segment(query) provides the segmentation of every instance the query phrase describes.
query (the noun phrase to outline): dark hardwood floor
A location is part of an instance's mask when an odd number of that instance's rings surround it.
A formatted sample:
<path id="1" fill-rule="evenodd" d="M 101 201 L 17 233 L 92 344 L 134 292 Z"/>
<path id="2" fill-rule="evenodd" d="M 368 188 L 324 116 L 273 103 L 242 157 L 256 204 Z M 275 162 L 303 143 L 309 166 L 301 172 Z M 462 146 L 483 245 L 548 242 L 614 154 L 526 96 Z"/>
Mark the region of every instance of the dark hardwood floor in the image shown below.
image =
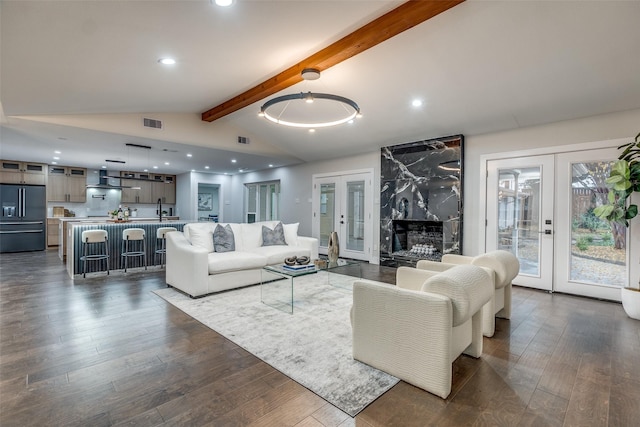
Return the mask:
<path id="1" fill-rule="evenodd" d="M 478 360 L 463 356 L 454 361 L 453 393 L 445 401 L 401 381 L 353 419 L 287 377 L 154 295 L 151 291 L 165 286 L 162 270 L 71 280 L 54 251 L 0 255 L 0 426 L 96 426 L 119 425 L 146 426 L 362 426 L 640 426 L 640 322 L 627 318 L 619 304 L 519 288 L 514 289 L 512 320 L 498 320 L 496 336 L 485 340 L 485 354 Z M 394 282 L 394 269 L 368 265 L 363 272 L 366 278 Z"/>

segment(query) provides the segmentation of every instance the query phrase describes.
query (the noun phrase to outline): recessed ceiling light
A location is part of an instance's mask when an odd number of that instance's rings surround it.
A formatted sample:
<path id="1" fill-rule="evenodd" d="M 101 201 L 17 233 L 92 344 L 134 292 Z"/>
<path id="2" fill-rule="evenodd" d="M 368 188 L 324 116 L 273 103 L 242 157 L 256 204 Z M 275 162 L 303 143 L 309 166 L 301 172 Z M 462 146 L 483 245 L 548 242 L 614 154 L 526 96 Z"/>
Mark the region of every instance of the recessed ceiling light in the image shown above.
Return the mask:
<path id="1" fill-rule="evenodd" d="M 239 173 L 240 171 L 241 173 L 245 171 L 243 169 L 239 169 Z"/>
<path id="2" fill-rule="evenodd" d="M 57 156 L 54 156 L 53 158 L 54 160 L 58 160 L 61 158 Z"/>
<path id="3" fill-rule="evenodd" d="M 230 6 L 233 2 L 233 0 L 214 0 L 214 3 L 219 6 L 225 7 Z"/>
<path id="4" fill-rule="evenodd" d="M 315 133 L 315 129 L 311 128 L 313 129 L 309 129 L 309 133 Z"/>
<path id="5" fill-rule="evenodd" d="M 106 169 L 107 167 L 108 166 L 104 165 L 100 167 L 103 169 Z"/>
<path id="6" fill-rule="evenodd" d="M 352 120 L 350 120 L 349 119 L 348 124 L 353 124 L 354 122 L 353 118 Z"/>
<path id="7" fill-rule="evenodd" d="M 164 162 L 164 165 L 168 165 L 166 166 L 170 165 L 170 162 Z"/>
<path id="8" fill-rule="evenodd" d="M 187 153 L 186 157 L 187 156 L 188 157 L 192 157 L 192 154 L 191 153 Z"/>
<path id="9" fill-rule="evenodd" d="M 231 159 L 232 164 L 233 163 L 236 163 L 238 161 L 235 159 Z"/>
<path id="10" fill-rule="evenodd" d="M 148 172 L 148 169 L 145 169 L 142 171 L 147 172 Z"/>
<path id="11" fill-rule="evenodd" d="M 423 105 L 423 104 L 422 100 L 418 99 L 414 99 L 412 102 L 412 106 L 417 107 L 419 107 Z"/>
<path id="12" fill-rule="evenodd" d="M 269 164 L 268 167 L 271 167 L 269 168 L 273 167 L 273 164 Z"/>
<path id="13" fill-rule="evenodd" d="M 158 166 L 153 166 L 153 169 L 158 169 Z"/>
<path id="14" fill-rule="evenodd" d="M 161 58 L 157 61 L 161 64 L 166 65 L 172 65 L 176 64 L 176 60 L 172 58 Z"/>
<path id="15" fill-rule="evenodd" d="M 195 172 L 195 169 L 192 169 L 191 172 Z"/>
<path id="16" fill-rule="evenodd" d="M 205 169 L 210 169 L 210 167 L 209 166 L 205 166 Z"/>
<path id="17" fill-rule="evenodd" d="M 57 162 L 53 161 L 51 163 L 55 165 L 57 165 Z"/>
<path id="18" fill-rule="evenodd" d="M 57 150 L 55 150 L 54 153 L 57 154 L 61 154 L 61 151 Z"/>

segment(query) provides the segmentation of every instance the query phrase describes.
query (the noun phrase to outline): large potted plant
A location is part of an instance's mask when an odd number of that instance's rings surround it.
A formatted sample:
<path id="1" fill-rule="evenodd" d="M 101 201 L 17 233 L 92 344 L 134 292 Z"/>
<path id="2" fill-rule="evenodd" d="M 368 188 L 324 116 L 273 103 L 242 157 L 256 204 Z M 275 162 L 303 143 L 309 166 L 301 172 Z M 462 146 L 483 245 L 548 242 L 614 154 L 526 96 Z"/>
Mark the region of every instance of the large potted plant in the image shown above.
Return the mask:
<path id="1" fill-rule="evenodd" d="M 608 203 L 597 207 L 594 211 L 595 215 L 610 222 L 621 224 L 629 227 L 629 221 L 638 215 L 638 205 L 631 203 L 631 197 L 633 193 L 640 193 L 640 132 L 633 141 L 617 148 L 622 152 L 613 166 L 606 182 L 610 189 L 608 195 Z M 629 317 L 640 320 L 640 288 L 624 287 L 621 292 L 621 298 L 624 309 Z"/>

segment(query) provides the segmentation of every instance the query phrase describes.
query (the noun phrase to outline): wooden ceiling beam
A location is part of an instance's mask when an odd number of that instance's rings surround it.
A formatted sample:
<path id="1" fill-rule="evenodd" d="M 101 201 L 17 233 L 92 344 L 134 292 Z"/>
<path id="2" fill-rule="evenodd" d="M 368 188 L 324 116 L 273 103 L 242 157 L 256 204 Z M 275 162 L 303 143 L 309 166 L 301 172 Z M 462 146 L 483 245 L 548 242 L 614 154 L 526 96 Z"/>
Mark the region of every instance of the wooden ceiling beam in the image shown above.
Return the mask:
<path id="1" fill-rule="evenodd" d="M 465 0 L 415 0 L 404 3 L 395 9 L 367 24 L 325 48 L 241 94 L 232 98 L 213 108 L 202 113 L 202 120 L 211 122 L 252 104 L 302 81 L 301 71 L 306 68 L 313 68 L 323 71 L 409 29 L 463 2 Z"/>

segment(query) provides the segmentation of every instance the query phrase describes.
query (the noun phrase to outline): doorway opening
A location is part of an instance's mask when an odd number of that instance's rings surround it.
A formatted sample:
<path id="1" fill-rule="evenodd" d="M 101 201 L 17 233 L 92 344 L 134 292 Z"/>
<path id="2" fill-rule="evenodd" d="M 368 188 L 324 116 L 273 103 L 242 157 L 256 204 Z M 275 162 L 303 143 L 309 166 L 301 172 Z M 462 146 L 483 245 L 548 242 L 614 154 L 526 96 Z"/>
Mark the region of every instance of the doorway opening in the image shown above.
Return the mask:
<path id="1" fill-rule="evenodd" d="M 219 200 L 220 186 L 213 184 L 206 184 L 198 183 L 198 203 L 197 207 L 198 211 L 198 221 L 206 221 L 219 222 L 220 218 L 220 205 Z"/>

